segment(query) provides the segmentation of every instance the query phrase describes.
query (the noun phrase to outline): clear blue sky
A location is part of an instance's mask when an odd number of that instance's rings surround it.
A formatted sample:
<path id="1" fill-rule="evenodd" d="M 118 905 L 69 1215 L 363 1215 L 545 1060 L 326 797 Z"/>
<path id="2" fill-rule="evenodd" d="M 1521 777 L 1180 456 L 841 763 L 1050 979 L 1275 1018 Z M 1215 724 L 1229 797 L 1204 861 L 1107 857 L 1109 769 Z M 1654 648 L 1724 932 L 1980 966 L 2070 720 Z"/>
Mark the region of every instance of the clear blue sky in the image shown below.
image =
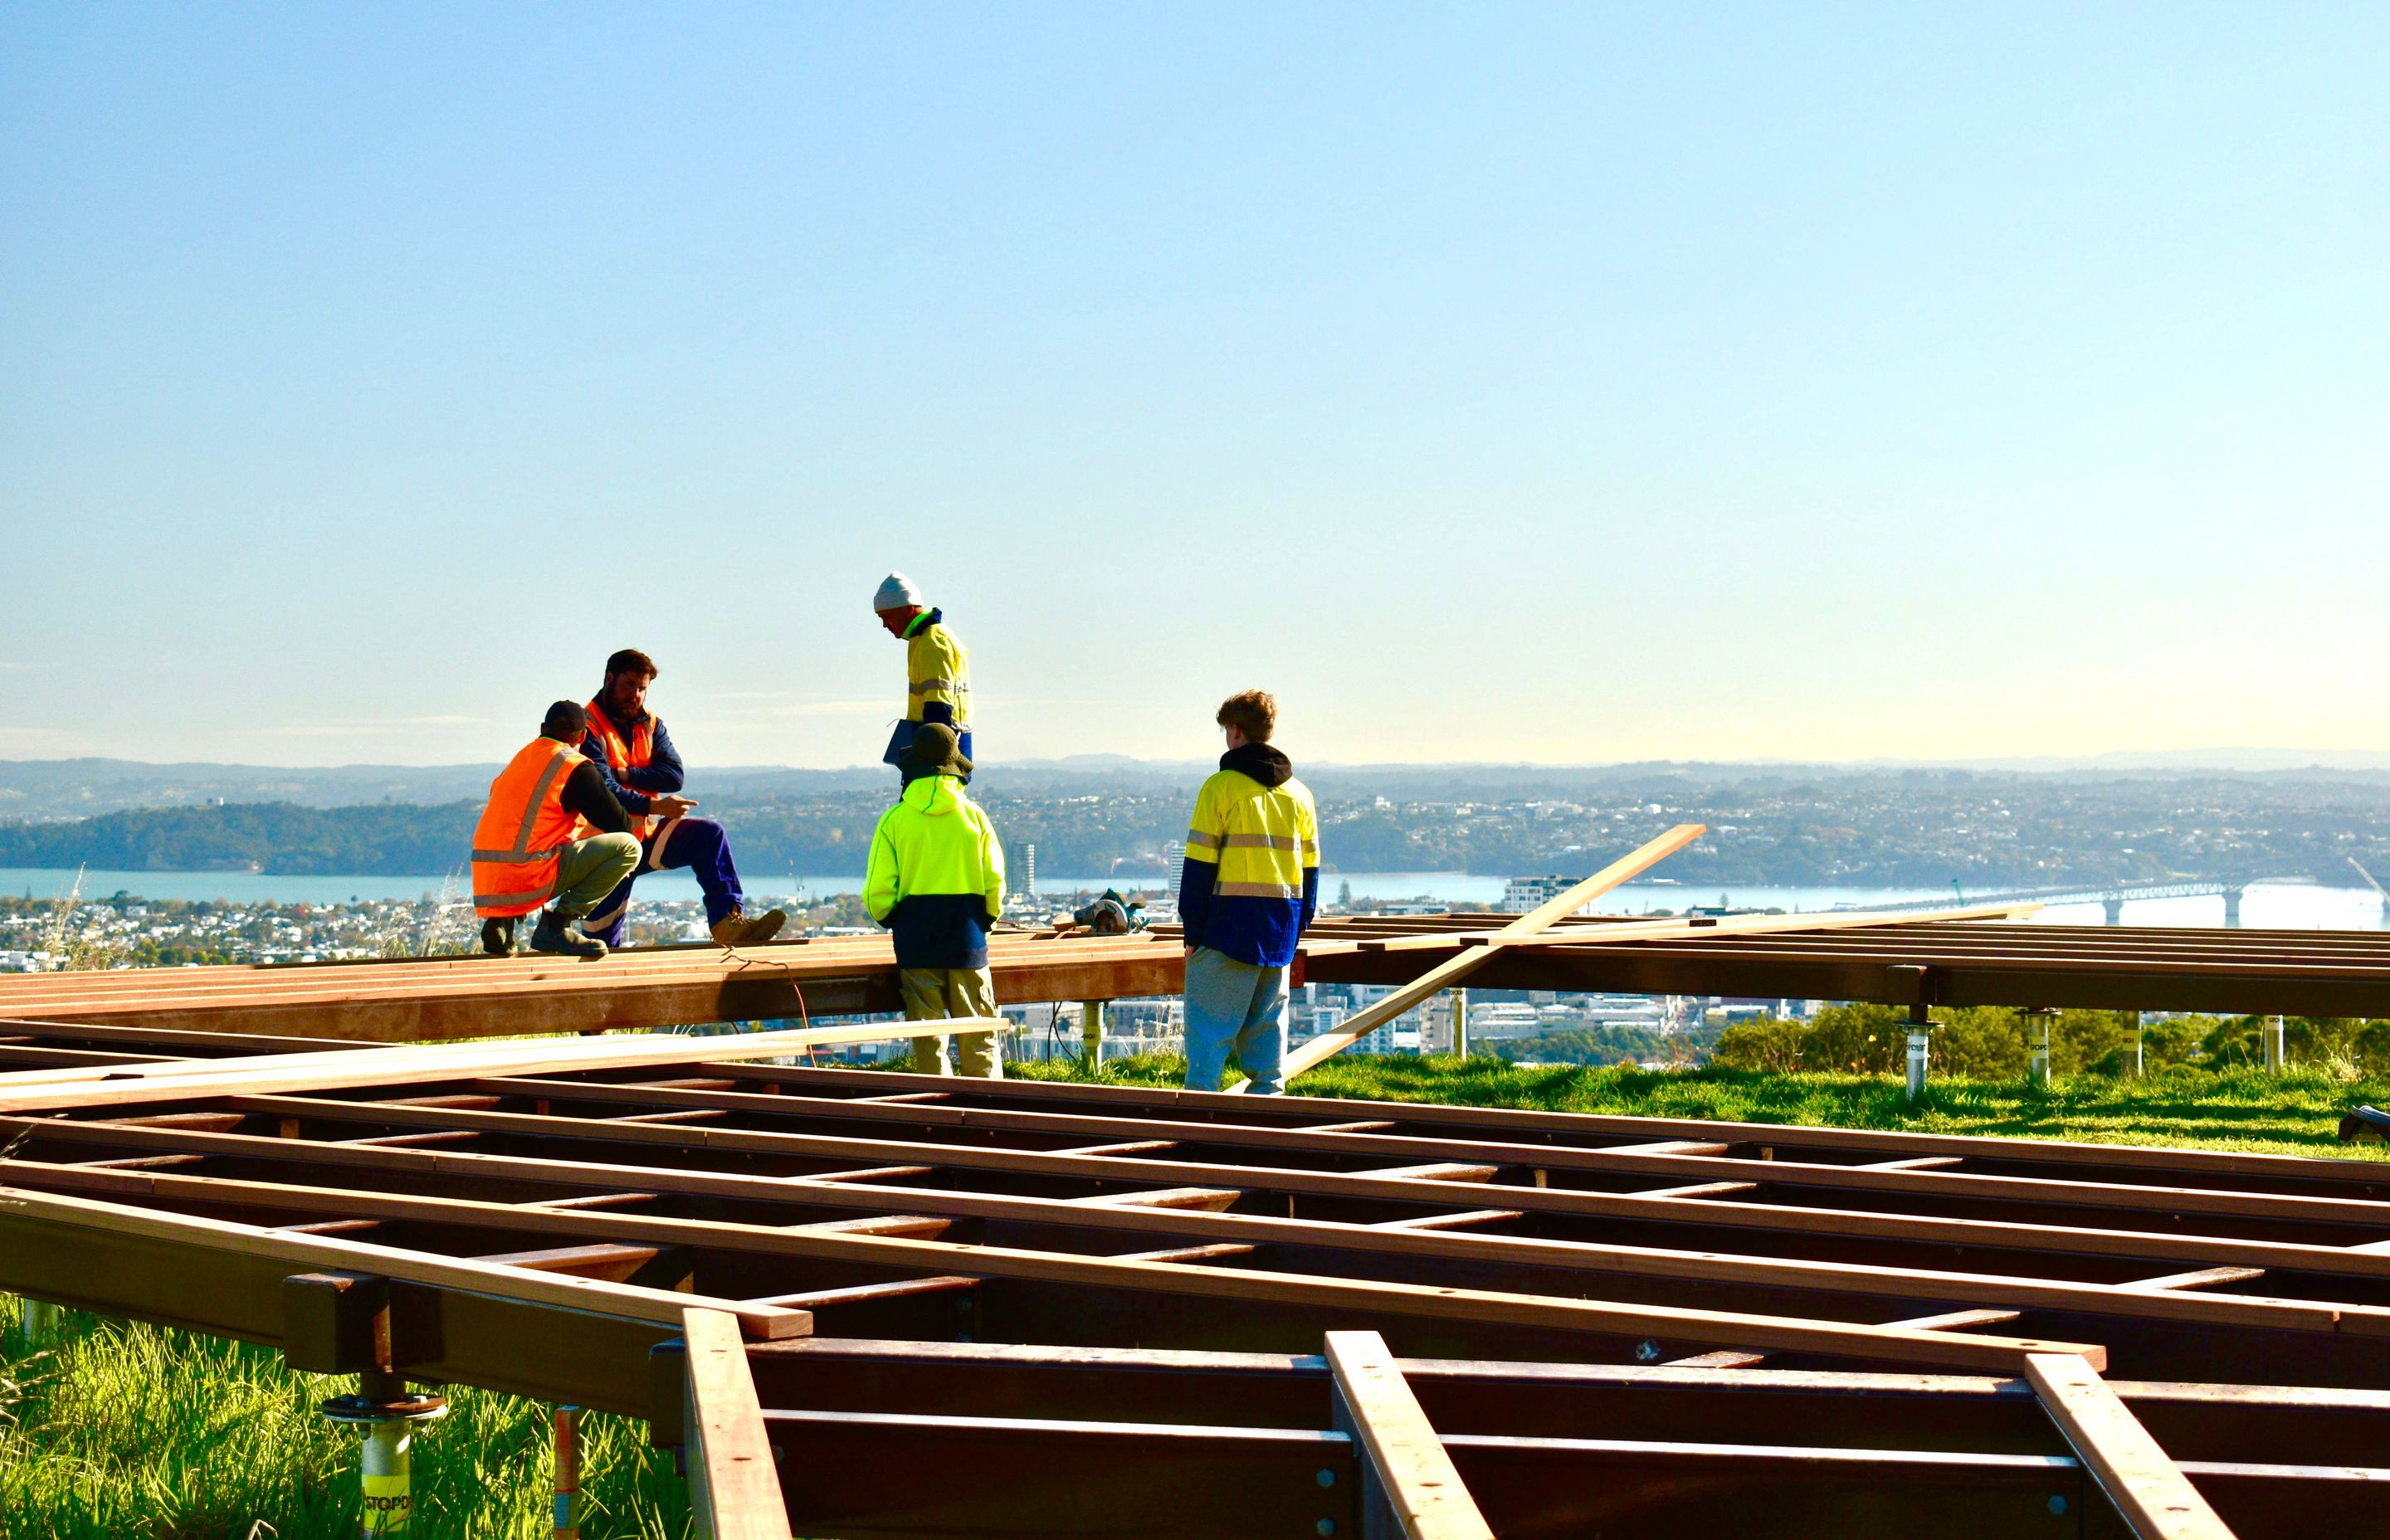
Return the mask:
<path id="1" fill-rule="evenodd" d="M 1239 687 L 1276 688 L 1298 761 L 2018 754 L 2263 744 L 2382 750 L 2390 507 L 2390 9 L 2379 6 L 13 6 L 0 12 L 0 754 L 323 763 L 496 760 L 621 644 L 659 656 L 654 701 L 697 764 L 867 764 L 901 699 L 901 658 L 867 607 L 891 566 L 920 579 L 974 649 L 983 757 L 1212 752 L 1211 706 Z"/>

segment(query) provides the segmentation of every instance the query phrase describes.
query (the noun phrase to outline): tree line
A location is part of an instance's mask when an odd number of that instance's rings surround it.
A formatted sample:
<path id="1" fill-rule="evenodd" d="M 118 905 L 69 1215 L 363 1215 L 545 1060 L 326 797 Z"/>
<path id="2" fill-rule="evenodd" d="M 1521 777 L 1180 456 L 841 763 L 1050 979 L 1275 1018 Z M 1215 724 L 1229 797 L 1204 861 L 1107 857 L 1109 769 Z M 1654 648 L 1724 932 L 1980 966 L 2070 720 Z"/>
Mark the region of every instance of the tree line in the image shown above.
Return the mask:
<path id="1" fill-rule="evenodd" d="M 1718 1067 L 1774 1073 L 1821 1072 L 1891 1074 L 1905 1072 L 1908 1025 L 1905 1008 L 1867 1003 L 1826 1007 L 1811 1020 L 1761 1019 L 1730 1026 L 1720 1036 L 1710 1060 Z M 2032 1046 L 2026 1017 L 2011 1007 L 1937 1007 L 1929 1049 L 1934 1074 L 1992 1081 L 2022 1079 L 2027 1072 Z M 2191 1015 L 2144 1018 L 2141 1029 L 2143 1073 L 2173 1070 L 2216 1072 L 2263 1066 L 2265 1018 Z M 2371 1077 L 2390 1076 L 2390 1020 L 2290 1016 L 2284 1025 L 2285 1058 L 2292 1064 Z M 2051 1073 L 2120 1076 L 2131 1069 L 2132 1017 L 2125 1012 L 2073 1009 L 2049 1018 Z"/>

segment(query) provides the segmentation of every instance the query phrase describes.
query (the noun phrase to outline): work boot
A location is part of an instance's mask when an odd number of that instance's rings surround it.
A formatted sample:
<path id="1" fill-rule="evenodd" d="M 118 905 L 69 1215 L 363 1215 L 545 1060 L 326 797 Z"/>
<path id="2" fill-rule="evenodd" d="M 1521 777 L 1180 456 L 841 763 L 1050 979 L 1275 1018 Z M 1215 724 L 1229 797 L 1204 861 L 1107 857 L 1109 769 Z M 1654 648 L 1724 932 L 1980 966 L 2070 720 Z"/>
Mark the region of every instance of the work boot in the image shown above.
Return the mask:
<path id="1" fill-rule="evenodd" d="M 551 907 L 543 911 L 530 939 L 530 947 L 533 951 L 590 960 L 601 959 L 608 956 L 609 949 L 605 943 L 584 934 Z"/>
<path id="2" fill-rule="evenodd" d="M 481 939 L 483 954 L 495 956 L 508 956 L 513 954 L 517 920 L 514 917 L 486 918 L 482 926 Z"/>
<path id="3" fill-rule="evenodd" d="M 777 933 L 785 923 L 787 917 L 785 911 L 776 908 L 759 916 L 748 916 L 742 911 L 735 910 L 711 927 L 711 934 L 717 944 L 731 948 L 765 942 Z"/>

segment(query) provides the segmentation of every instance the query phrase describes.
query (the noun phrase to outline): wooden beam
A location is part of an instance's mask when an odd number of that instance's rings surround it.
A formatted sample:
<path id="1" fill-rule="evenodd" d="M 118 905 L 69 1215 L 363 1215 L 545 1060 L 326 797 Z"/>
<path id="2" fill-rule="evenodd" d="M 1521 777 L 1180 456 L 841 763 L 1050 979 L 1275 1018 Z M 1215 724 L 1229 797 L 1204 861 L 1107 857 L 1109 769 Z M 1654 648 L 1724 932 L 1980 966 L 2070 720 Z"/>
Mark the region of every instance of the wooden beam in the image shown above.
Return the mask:
<path id="1" fill-rule="evenodd" d="M 896 1040 L 927 1033 L 963 1033 L 1005 1031 L 1009 1024 L 999 1020 L 958 1018 L 934 1021 L 879 1022 L 699 1038 L 681 1034 L 486 1043 L 405 1049 L 387 1047 L 215 1060 L 180 1060 L 93 1072 L 43 1071 L 0 1075 L 0 1111 L 31 1111 L 370 1085 L 396 1085 L 537 1072 L 565 1072 L 659 1064 L 726 1062 L 778 1057 L 813 1046 Z"/>
<path id="2" fill-rule="evenodd" d="M 2046 1310 L 2284 1331 L 2390 1336 L 2390 1310 L 2376 1306 L 2237 1294 L 2208 1295 L 2192 1289 L 1878 1264 L 1501 1235 L 1439 1235 L 1427 1224 L 1365 1224 L 1201 1211 L 1223 1207 L 1238 1194 L 1223 1189 L 1174 1189 L 1067 1199 L 850 1182 L 823 1186 L 800 1200 L 893 1213 L 1000 1220 L 1173 1235 L 1203 1243 L 1279 1244 L 1510 1267 L 1540 1266 L 1584 1276 L 1580 1288 L 1605 1275 L 1822 1291 L 1850 1296 L 1947 1300 L 1980 1307 Z M 368 1159 L 339 1157 L 340 1166 L 588 1184 L 605 1182 L 724 1198 L 795 1198 L 782 1179 L 517 1156 L 422 1154 L 383 1149 Z M 126 1173 L 116 1179 L 120 1186 L 207 1201 L 279 1191 L 327 1196 L 339 1189 Z M 186 1135 L 183 1141 L 226 1154 L 265 1151 L 277 1158 L 327 1161 L 328 1147 L 238 1136 Z M 41 1181 L 46 1162 L 0 1162 L 0 1174 L 22 1172 L 26 1181 Z M 396 1201 L 359 1193 L 349 1201 L 359 1206 Z"/>
<path id="3" fill-rule="evenodd" d="M 2207 1502 L 2089 1364 L 2070 1354 L 2030 1354 L 2024 1373 L 2044 1407 L 2139 1540 L 2233 1540 L 2232 1534 Z"/>
<path id="4" fill-rule="evenodd" d="M 1288 1054 L 1281 1069 L 1287 1082 L 1349 1046 L 1361 1036 L 1475 971 L 1495 951 L 1488 947 L 1465 951 L 1439 964 L 1386 998 Z M 1701 837 L 1706 827 L 1689 823 L 1676 827 L 1493 933 L 1495 939 L 1535 936 Z"/>
<path id="5" fill-rule="evenodd" d="M 169 1242 L 190 1248 L 269 1257 L 289 1265 L 291 1272 L 339 1272 L 437 1285 L 573 1310 L 646 1321 L 674 1322 L 691 1301 L 687 1294 L 350 1240 L 337 1240 L 193 1215 L 164 1213 L 85 1198 L 11 1187 L 5 1196 L 5 1216 L 10 1220 L 30 1220 Z M 804 1312 L 723 1303 L 743 1332 L 764 1340 L 810 1333 L 811 1318 Z"/>
<path id="6" fill-rule="evenodd" d="M 687 1361 L 686 1425 L 689 1485 L 697 1533 L 705 1540 L 792 1540 L 788 1513 L 738 1322 L 716 1309 L 690 1308 L 683 1315 Z"/>
<path id="7" fill-rule="evenodd" d="M 1381 1522 L 1405 1540 L 1494 1540 L 1494 1536 L 1381 1337 L 1374 1331 L 1331 1331 L 1325 1334 L 1325 1351 L 1334 1380 L 1336 1424 L 1356 1438 L 1364 1453 L 1361 1536 L 1368 1540 Z"/>
<path id="8" fill-rule="evenodd" d="M 1440 962 L 1414 980 L 1397 986 L 1391 995 L 1288 1054 L 1281 1066 L 1286 1081 L 1350 1046 L 1353 1042 L 1500 957 L 1529 950 L 1575 955 L 1640 943 L 1764 935 L 1774 932 L 1827 932 L 1852 929 L 2009 917 L 2036 905 L 1957 908 L 1913 915 L 1889 911 L 1844 914 L 1801 914 L 1621 923 L 1557 935 L 1515 931 L 1510 928 L 1476 940 L 1482 943 Z"/>
<path id="9" fill-rule="evenodd" d="M 405 1217 L 643 1244 L 656 1241 L 854 1264 L 904 1273 L 973 1276 L 1567 1331 L 1665 1339 L 1709 1345 L 1811 1353 L 1882 1362 L 2016 1372 L 2029 1352 L 2077 1352 L 2104 1361 L 2104 1349 L 2095 1344 L 1947 1333 L 1837 1320 L 1249 1269 L 1204 1268 L 1117 1257 L 652 1216 L 547 1211 L 469 1200 L 305 1188 L 207 1178 L 75 1172 L 60 1167 L 60 1178 L 237 1201 L 245 1195 L 267 1202 L 314 1201 L 358 1216 Z M 283 1253 L 308 1265 L 403 1276 L 398 1267 L 477 1268 L 521 1291 L 536 1287 L 617 1290 L 620 1303 L 582 1306 L 654 1318 L 652 1300 L 685 1306 L 685 1295 L 419 1255 L 392 1248 L 316 1241 L 244 1226 L 160 1215 L 110 1203 L 24 1191 L 22 1203 L 63 1205 L 152 1220 L 164 1226 L 212 1226 L 312 1249 Z M 1202 1226 L 1213 1244 L 1234 1244 L 1238 1229 L 1211 1229 L 1237 1216 L 1053 1203 L 1056 1220 L 1166 1230 Z M 1424 1249 L 1466 1248 L 1468 1237 L 1354 1227 L 1350 1243 L 1401 1241 Z M 864 1199 L 921 1207 L 952 1205 L 957 1196 L 892 1190 Z M 810 1332 L 809 1317 L 784 1323 L 760 1311 L 756 1335 Z M 1034 1200 L 1001 1200 L 989 1207 L 1033 1214 Z M 2154 1314 L 2169 1295 L 2136 1296 Z M 850 1194 L 842 1187 L 817 1189 L 821 1196 Z M 659 1183 L 663 1174 L 642 1170 L 640 1178 Z"/>

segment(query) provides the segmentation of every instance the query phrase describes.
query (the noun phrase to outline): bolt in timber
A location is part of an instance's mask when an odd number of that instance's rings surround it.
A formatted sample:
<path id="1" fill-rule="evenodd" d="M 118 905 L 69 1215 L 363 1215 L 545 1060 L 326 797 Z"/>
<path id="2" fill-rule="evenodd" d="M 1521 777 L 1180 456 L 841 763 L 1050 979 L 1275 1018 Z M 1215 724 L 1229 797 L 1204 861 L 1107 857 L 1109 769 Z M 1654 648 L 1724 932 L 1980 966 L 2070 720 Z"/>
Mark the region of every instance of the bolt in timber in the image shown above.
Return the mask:
<path id="1" fill-rule="evenodd" d="M 377 1369 L 361 1373 L 358 1392 L 324 1403 L 320 1412 L 330 1422 L 358 1427 L 364 1434 L 361 1477 L 363 1502 L 358 1534 L 362 1540 L 378 1540 L 412 1534 L 411 1444 L 415 1429 L 444 1416 L 448 1405 L 441 1396 L 409 1392 L 402 1376 Z"/>

